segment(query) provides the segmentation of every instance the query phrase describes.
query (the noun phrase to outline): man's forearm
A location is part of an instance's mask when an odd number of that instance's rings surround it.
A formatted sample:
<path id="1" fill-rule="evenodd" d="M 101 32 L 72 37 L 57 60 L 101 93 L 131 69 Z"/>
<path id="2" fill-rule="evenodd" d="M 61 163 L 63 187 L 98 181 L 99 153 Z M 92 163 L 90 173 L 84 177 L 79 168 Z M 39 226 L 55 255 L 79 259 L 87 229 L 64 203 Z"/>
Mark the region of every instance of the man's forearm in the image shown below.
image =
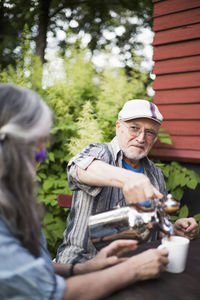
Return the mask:
<path id="1" fill-rule="evenodd" d="M 82 168 L 77 167 L 77 173 L 80 180 L 82 182 L 89 185 L 98 186 L 112 186 L 120 188 L 122 188 L 126 177 L 128 177 L 130 171 L 127 171 L 121 168 L 110 165 L 100 160 L 94 160 L 86 170 L 80 169 Z"/>
<path id="2" fill-rule="evenodd" d="M 113 166 L 99 160 L 94 160 L 86 170 L 80 169 L 78 166 L 77 172 L 79 179 L 84 183 L 89 185 L 98 186 L 110 186 L 114 187 L 121 188 L 127 203 L 136 203 L 140 201 L 143 202 L 149 199 L 155 198 L 162 199 L 163 195 L 153 186 L 147 176 L 143 174 L 136 173 L 132 171 L 126 170 L 122 168 Z"/>

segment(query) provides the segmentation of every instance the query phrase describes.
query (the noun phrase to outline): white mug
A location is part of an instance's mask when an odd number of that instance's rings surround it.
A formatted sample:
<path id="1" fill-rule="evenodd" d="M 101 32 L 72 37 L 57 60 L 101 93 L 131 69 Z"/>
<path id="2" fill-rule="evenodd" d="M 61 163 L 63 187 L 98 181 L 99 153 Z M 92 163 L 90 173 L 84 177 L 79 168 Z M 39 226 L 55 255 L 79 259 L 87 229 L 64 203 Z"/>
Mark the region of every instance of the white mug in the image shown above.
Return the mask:
<path id="1" fill-rule="evenodd" d="M 185 270 L 188 253 L 189 246 L 190 240 L 187 238 L 179 236 L 172 236 L 168 239 L 169 238 L 163 238 L 161 242 L 163 243 L 157 248 L 165 248 L 168 250 L 169 254 L 168 256 L 169 262 L 166 268 L 167 271 L 173 273 L 180 273 L 184 271 Z"/>

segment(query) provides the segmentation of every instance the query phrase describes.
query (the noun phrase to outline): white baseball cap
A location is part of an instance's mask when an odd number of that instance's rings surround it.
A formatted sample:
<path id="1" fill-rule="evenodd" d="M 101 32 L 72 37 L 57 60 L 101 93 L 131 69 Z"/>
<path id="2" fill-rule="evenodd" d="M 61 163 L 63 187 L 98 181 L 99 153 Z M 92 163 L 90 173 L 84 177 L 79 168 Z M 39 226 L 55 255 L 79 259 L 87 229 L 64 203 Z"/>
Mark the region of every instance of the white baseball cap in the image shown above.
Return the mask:
<path id="1" fill-rule="evenodd" d="M 160 124 L 162 123 L 163 117 L 161 113 L 159 111 L 157 106 L 151 102 L 146 100 L 136 99 L 132 100 L 130 100 L 124 104 L 124 105 L 122 109 L 119 113 L 118 116 L 118 120 L 123 121 L 127 121 L 133 119 L 142 118 L 146 118 L 151 119 L 159 123 Z"/>

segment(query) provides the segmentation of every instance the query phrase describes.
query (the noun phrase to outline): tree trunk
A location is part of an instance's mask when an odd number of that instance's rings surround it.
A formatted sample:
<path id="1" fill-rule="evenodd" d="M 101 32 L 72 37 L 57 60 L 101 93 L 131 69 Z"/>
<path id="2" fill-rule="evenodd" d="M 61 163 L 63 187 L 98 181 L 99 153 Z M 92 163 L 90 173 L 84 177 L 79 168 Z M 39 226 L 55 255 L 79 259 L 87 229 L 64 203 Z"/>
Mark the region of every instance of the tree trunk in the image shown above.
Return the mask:
<path id="1" fill-rule="evenodd" d="M 36 41 L 36 55 L 38 55 L 43 63 L 44 63 L 44 56 L 47 43 L 47 33 L 49 22 L 49 11 L 51 0 L 40 0 L 39 5 L 39 22 L 38 35 Z"/>

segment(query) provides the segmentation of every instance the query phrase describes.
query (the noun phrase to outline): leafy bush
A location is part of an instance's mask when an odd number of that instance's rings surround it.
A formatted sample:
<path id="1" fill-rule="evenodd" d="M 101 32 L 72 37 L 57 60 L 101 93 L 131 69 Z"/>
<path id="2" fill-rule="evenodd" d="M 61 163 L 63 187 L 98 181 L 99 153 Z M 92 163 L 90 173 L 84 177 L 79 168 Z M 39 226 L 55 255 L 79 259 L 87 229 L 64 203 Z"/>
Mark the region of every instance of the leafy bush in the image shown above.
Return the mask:
<path id="1" fill-rule="evenodd" d="M 182 199 L 184 192 L 184 188 L 189 187 L 187 188 L 194 189 L 195 189 L 198 183 L 200 183 L 200 176 L 196 173 L 193 171 L 181 166 L 178 162 L 172 162 L 167 164 L 161 163 L 156 163 L 156 165 L 162 169 L 164 175 L 167 188 L 168 191 L 173 195 L 175 199 L 179 201 Z"/>
<path id="2" fill-rule="evenodd" d="M 78 127 L 78 137 L 71 137 L 69 147 L 69 151 L 72 157 L 78 153 L 86 146 L 92 142 L 99 142 L 103 141 L 102 135 L 102 131 L 99 128 L 97 121 L 94 117 L 94 114 L 92 106 L 90 102 L 89 101 L 84 104 L 82 112 L 81 111 L 80 116 L 77 123 Z"/>
<path id="3" fill-rule="evenodd" d="M 194 190 L 200 182 L 200 176 L 195 172 L 186 168 L 181 166 L 179 163 L 175 162 L 168 163 L 166 164 L 158 162 L 155 164 L 162 169 L 164 175 L 167 188 L 168 192 L 171 193 L 176 200 L 179 201 L 182 199 L 184 192 L 185 188 L 187 187 Z M 178 219 L 180 218 L 184 218 L 188 217 L 189 213 L 189 211 L 187 205 L 183 205 L 178 212 L 171 216 L 172 221 L 174 222 Z M 196 220 L 198 222 L 199 230 L 200 233 L 200 214 L 197 214 L 193 216 Z"/>

